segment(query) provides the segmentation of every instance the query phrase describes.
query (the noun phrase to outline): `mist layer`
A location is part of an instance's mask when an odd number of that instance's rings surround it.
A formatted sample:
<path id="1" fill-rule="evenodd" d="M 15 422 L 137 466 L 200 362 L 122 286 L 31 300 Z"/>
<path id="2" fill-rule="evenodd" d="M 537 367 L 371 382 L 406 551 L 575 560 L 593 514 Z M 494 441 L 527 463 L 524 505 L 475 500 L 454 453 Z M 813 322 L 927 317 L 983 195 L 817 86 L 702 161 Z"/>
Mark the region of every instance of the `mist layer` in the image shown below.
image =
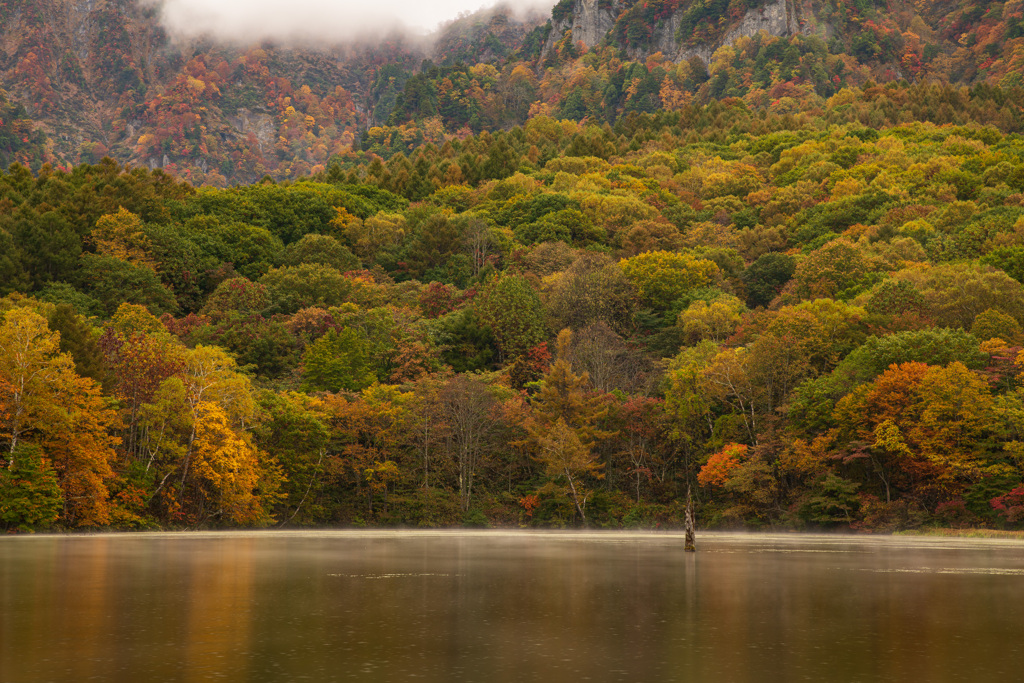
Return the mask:
<path id="1" fill-rule="evenodd" d="M 336 43 L 365 40 L 395 32 L 425 35 L 463 13 L 472 12 L 498 4 L 479 0 L 432 0 L 428 2 L 404 0 L 374 0 L 370 2 L 355 0 L 196 0 L 164 0 L 161 9 L 164 26 L 173 34 L 186 37 L 205 36 L 227 41 L 242 42 L 265 40 L 292 42 L 310 41 Z M 525 11 L 551 8 L 554 0 L 515 0 L 501 4 Z"/>

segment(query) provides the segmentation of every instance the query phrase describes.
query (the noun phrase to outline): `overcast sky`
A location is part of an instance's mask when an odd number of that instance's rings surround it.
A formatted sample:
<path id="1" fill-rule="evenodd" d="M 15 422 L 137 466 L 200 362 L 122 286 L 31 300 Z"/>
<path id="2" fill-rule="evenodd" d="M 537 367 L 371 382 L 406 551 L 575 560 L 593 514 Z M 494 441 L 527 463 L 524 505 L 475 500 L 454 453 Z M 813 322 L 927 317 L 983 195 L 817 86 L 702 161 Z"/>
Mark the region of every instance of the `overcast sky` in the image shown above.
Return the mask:
<path id="1" fill-rule="evenodd" d="M 191 36 L 206 34 L 220 38 L 248 41 L 266 39 L 289 41 L 297 39 L 314 39 L 336 42 L 372 37 L 399 27 L 423 34 L 437 28 L 439 24 L 455 18 L 462 12 L 473 11 L 496 4 L 494 0 L 163 0 L 164 25 L 173 33 Z M 509 0 L 503 4 L 525 9 L 536 8 L 550 10 L 556 0 Z"/>

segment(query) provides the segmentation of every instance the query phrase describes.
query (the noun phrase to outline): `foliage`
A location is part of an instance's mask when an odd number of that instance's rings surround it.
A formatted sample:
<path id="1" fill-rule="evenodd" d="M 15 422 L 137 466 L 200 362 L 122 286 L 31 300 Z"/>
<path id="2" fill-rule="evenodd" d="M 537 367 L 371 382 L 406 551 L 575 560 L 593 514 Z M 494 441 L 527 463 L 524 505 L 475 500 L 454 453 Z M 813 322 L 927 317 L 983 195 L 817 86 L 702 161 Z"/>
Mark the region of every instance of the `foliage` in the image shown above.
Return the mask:
<path id="1" fill-rule="evenodd" d="M 88 36 L 92 64 L 34 49 L 10 52 L 11 92 L 0 95 L 0 158 L 19 162 L 0 174 L 0 510 L 5 528 L 179 528 L 283 525 L 675 525 L 687 488 L 695 492 L 701 524 L 892 530 L 928 524 L 1019 525 L 1024 435 L 1018 357 L 1024 321 L 1024 152 L 1019 12 L 970 14 L 938 6 L 816 5 L 802 9 L 806 32 L 784 37 L 762 34 L 717 45 L 758 2 L 600 3 L 596 8 L 613 26 L 605 42 L 586 48 L 572 37 L 573 3 L 560 3 L 550 26 L 527 25 L 503 12 L 468 17 L 447 28 L 434 64 L 395 42 L 322 60 L 309 51 L 200 45 L 185 58 L 171 45 L 153 46 L 118 4 L 96 10 L 104 34 Z M 683 25 L 685 44 L 710 57 L 674 62 L 655 50 Z M 69 111 L 99 111 L 105 126 L 59 124 Z M 38 45 L 67 42 L 61 26 L 32 29 Z"/>
<path id="2" fill-rule="evenodd" d="M 0 468 L 0 522 L 7 531 L 29 531 L 48 528 L 57 521 L 62 505 L 62 494 L 55 474 L 34 446 L 21 446 L 13 455 L 14 467 Z"/>

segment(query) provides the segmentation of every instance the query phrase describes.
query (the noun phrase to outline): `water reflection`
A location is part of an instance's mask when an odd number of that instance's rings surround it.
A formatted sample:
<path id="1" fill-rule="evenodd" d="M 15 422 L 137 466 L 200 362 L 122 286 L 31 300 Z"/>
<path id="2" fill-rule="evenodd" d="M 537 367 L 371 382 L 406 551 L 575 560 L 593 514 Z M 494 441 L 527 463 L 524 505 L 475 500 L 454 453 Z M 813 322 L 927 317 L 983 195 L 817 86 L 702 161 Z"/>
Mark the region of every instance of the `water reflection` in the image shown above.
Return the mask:
<path id="1" fill-rule="evenodd" d="M 0 681 L 291 681 L 550 681 L 568 679 L 602 681 L 900 681 L 1011 680 L 1019 669 L 1018 605 L 1024 594 L 1024 546 L 1008 542 L 842 537 L 704 535 L 697 556 L 682 552 L 682 538 L 670 534 L 320 533 L 208 534 L 0 538 Z"/>

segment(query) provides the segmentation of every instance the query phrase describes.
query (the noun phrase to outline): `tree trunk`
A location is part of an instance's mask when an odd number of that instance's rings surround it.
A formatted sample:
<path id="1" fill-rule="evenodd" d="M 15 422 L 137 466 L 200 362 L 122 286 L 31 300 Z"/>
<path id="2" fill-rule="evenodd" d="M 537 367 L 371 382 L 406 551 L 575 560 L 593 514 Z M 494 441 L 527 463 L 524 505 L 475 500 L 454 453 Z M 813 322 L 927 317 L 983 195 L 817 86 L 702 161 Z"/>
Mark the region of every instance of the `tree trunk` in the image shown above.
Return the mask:
<path id="1" fill-rule="evenodd" d="M 695 526 L 692 499 L 690 488 L 688 485 L 687 498 L 687 502 L 685 516 L 685 544 L 684 548 L 686 552 L 696 552 L 695 541 Z"/>
<path id="2" fill-rule="evenodd" d="M 566 468 L 565 473 L 570 489 L 571 494 L 575 507 L 585 526 L 587 521 L 583 510 L 579 501 L 575 484 L 571 475 Z"/>

